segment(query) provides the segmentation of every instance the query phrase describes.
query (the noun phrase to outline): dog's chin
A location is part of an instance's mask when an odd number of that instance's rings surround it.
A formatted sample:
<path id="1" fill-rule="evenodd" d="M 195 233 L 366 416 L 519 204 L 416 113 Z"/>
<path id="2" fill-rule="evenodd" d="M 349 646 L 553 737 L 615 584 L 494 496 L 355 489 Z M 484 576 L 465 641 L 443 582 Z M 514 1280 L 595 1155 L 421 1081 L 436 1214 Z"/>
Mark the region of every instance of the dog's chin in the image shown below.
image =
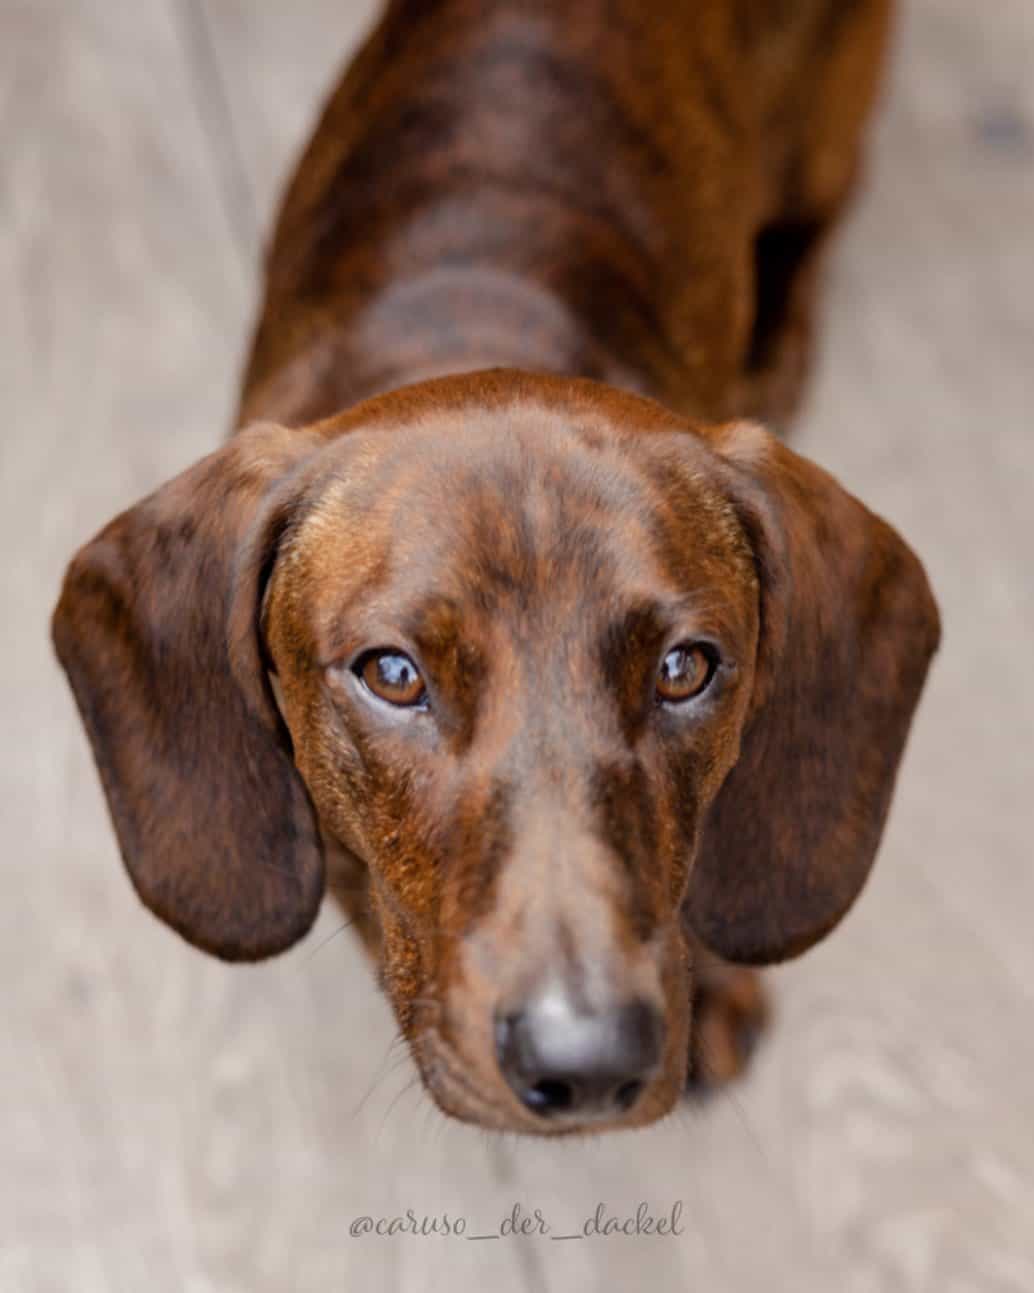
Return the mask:
<path id="1" fill-rule="evenodd" d="M 425 1089 L 441 1112 L 448 1117 L 486 1130 L 513 1132 L 547 1138 L 589 1136 L 611 1131 L 641 1128 L 662 1118 L 672 1111 L 683 1091 L 684 1076 L 666 1074 L 657 1079 L 634 1111 L 616 1118 L 595 1120 L 550 1120 L 528 1112 L 502 1083 L 487 1091 L 465 1071 L 470 1067 L 436 1032 L 428 1029 L 410 1046 Z"/>

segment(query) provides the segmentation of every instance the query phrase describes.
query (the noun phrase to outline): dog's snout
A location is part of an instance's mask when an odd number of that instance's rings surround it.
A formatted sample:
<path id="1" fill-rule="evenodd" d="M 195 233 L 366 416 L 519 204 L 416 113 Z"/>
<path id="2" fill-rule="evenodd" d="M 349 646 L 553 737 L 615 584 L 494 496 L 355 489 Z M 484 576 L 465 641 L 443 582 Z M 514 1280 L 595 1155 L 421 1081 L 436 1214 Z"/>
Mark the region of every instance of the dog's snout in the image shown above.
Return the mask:
<path id="1" fill-rule="evenodd" d="M 582 1121 L 612 1118 L 630 1110 L 657 1069 L 661 1058 L 663 1026 L 660 1012 L 645 1000 L 637 999 L 596 1012 L 580 1012 L 562 996 L 547 996 L 513 1013 L 499 1013 L 496 1019 L 496 1049 L 499 1066 L 507 1082 L 528 1109 L 543 1117 Z"/>

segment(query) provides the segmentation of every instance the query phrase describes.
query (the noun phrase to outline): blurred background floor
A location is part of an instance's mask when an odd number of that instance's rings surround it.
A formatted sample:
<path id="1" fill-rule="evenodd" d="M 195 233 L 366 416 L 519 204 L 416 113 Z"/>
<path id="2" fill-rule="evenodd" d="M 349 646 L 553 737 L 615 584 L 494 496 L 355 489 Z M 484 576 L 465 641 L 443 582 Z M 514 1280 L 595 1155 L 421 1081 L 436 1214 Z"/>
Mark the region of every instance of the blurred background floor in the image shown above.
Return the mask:
<path id="1" fill-rule="evenodd" d="M 944 609 L 945 642 L 915 728 L 880 860 L 863 900 L 828 943 L 771 976 L 780 1016 L 751 1076 L 735 1093 L 645 1132 L 562 1146 L 492 1138 L 441 1119 L 424 1098 L 358 953 L 329 910 L 300 949 L 264 966 L 231 969 L 188 949 L 140 908 L 121 869 L 83 733 L 50 652 L 46 621 L 69 554 L 115 512 L 217 444 L 227 428 L 258 283 L 258 252 L 280 182 L 336 69 L 370 20 L 373 6 L 344 0 L 6 0 L 0 12 L 0 604 L 3 608 L 0 893 L 0 1288 L 3 1292 L 318 1293 L 350 1289 L 622 1290 L 1028 1293 L 1034 1288 L 1034 578 L 1034 9 L 1029 0 L 911 0 L 902 13 L 889 93 L 875 134 L 870 179 L 833 258 L 820 367 L 796 442 L 900 527 L 925 560 Z M 682 1201 L 680 1238 L 538 1239 L 350 1238 L 356 1215 L 450 1212 L 477 1234 L 496 1227 L 516 1201 L 567 1234 L 598 1205 L 625 1215 L 642 1199 L 658 1214 Z"/>

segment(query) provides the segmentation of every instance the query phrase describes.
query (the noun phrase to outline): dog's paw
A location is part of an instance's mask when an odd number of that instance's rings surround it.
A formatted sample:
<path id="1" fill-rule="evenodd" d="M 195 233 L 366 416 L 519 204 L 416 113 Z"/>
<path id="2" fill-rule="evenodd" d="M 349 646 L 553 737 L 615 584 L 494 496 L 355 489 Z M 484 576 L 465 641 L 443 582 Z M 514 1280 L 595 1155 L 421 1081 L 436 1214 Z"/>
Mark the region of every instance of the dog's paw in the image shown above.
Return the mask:
<path id="1" fill-rule="evenodd" d="M 690 1095 L 704 1095 L 741 1075 L 752 1057 L 770 1014 L 770 1006 L 759 973 L 755 970 L 720 962 L 709 957 L 697 969 L 693 1003 L 693 1015 L 687 1087 Z"/>

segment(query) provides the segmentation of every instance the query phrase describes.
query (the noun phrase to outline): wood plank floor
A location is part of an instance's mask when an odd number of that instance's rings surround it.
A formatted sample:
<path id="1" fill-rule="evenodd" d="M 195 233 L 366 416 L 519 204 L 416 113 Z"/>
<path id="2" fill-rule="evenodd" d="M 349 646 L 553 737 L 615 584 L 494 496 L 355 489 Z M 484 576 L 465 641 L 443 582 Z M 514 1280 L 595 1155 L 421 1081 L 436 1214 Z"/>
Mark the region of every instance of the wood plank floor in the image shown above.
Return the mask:
<path id="1" fill-rule="evenodd" d="M 944 611 L 946 641 L 914 733 L 880 863 L 861 903 L 829 943 L 772 975 L 780 1018 L 751 1076 L 733 1095 L 646 1132 L 561 1147 L 487 1136 L 442 1120 L 423 1097 L 359 955 L 328 910 L 303 946 L 269 965 L 233 970 L 190 951 L 140 909 L 121 870 L 85 741 L 48 646 L 47 619 L 69 553 L 117 510 L 217 444 L 227 426 L 257 286 L 258 251 L 280 180 L 336 70 L 373 15 L 374 5 L 343 0 L 6 0 L 0 12 L 0 510 L 2 895 L 0 913 L 0 1293 L 329 1293 L 333 1290 L 695 1290 L 699 1292 L 1028 1293 L 1034 1288 L 1034 523 L 1034 9 L 1029 0 L 913 0 L 904 7 L 889 96 L 874 140 L 870 181 L 835 254 L 819 374 L 796 442 L 901 527 L 927 562 Z M 449 1212 L 482 1234 L 520 1203 L 567 1234 L 601 1203 L 618 1215 L 643 1200 L 658 1214 L 681 1200 L 683 1233 L 676 1239 L 354 1239 L 348 1225 L 358 1215 Z"/>

